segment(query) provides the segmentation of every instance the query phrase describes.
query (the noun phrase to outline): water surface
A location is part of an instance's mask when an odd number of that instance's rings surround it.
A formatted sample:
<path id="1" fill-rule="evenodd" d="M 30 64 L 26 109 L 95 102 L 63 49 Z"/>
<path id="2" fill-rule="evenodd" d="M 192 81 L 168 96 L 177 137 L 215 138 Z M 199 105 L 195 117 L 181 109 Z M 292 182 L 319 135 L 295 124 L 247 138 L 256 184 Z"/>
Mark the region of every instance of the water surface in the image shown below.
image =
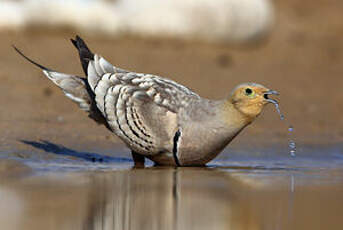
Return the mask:
<path id="1" fill-rule="evenodd" d="M 339 151 L 340 147 L 313 150 L 309 153 L 310 148 L 304 150 L 295 157 L 285 154 L 272 154 L 272 150 L 260 149 L 264 154 L 251 155 L 251 152 L 238 151 L 230 155 L 224 154 L 205 168 L 184 168 L 154 167 L 150 164 L 146 169 L 132 169 L 133 162 L 129 158 L 118 157 L 99 159 L 86 154 L 90 158 L 77 158 L 63 155 L 51 160 L 23 159 L 3 159 L 0 164 L 0 221 L 6 229 L 121 229 L 233 229 L 237 230 L 262 229 L 341 229 L 343 208 L 343 157 Z M 80 157 L 86 156 L 76 151 L 73 153 Z"/>

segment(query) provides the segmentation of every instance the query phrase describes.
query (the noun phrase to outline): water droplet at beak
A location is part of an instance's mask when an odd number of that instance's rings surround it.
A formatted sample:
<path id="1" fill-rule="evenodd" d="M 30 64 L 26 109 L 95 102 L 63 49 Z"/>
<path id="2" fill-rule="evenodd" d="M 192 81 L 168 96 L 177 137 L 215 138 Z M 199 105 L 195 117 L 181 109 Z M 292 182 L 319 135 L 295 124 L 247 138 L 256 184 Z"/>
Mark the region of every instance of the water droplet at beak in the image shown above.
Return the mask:
<path id="1" fill-rule="evenodd" d="M 284 115 L 281 113 L 278 102 L 276 100 L 272 99 L 267 99 L 267 101 L 274 104 L 277 111 L 280 116 L 280 119 L 283 120 L 284 120 Z"/>
<path id="2" fill-rule="evenodd" d="M 264 96 L 265 100 L 270 103 L 274 104 L 277 111 L 280 116 L 280 119 L 283 120 L 284 120 L 284 116 L 281 112 L 280 110 L 278 101 L 274 100 L 275 99 L 271 99 L 267 96 L 272 95 L 279 95 L 278 91 L 270 90 L 266 92 L 265 91 Z"/>

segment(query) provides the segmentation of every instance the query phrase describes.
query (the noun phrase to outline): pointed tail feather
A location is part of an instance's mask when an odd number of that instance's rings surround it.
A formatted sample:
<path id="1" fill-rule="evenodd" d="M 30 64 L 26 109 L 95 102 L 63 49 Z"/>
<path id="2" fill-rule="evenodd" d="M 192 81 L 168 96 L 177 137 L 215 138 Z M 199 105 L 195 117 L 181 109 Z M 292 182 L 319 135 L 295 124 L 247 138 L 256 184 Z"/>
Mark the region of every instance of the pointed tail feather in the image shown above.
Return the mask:
<path id="1" fill-rule="evenodd" d="M 57 72 L 46 67 L 34 61 L 25 55 L 16 47 L 14 46 L 12 47 L 23 57 L 31 63 L 42 69 L 43 73 L 53 82 L 62 89 L 66 96 L 78 104 L 83 110 L 88 111 L 90 110 L 91 99 L 86 89 L 86 82 L 82 78 L 75 76 L 67 74 Z"/>
<path id="2" fill-rule="evenodd" d="M 15 50 L 18 53 L 24 58 L 31 63 L 35 65 L 41 69 L 43 70 L 50 71 L 54 71 L 46 67 L 41 65 L 42 64 L 39 64 L 28 57 L 22 53 L 23 52 L 19 50 L 16 46 L 12 45 L 12 46 Z"/>
<path id="3" fill-rule="evenodd" d="M 86 79 L 76 76 L 57 72 L 42 65 L 34 61 L 25 55 L 18 48 L 13 45 L 13 48 L 23 57 L 31 63 L 42 69 L 43 73 L 53 82 L 60 88 L 61 88 L 65 95 L 73 101 L 78 104 L 81 109 L 89 113 L 89 117 L 97 122 L 97 123 L 102 124 L 109 128 L 107 123 L 103 116 L 96 106 L 94 101 L 94 97 L 93 92 L 90 91 L 88 83 Z"/>

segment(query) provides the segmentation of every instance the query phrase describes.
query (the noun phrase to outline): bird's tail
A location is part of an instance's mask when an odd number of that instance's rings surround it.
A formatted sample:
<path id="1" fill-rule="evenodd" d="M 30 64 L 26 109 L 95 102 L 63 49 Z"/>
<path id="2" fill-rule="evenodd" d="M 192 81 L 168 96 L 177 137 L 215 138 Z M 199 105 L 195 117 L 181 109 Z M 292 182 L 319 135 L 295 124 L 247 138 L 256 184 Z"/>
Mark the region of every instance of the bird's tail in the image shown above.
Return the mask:
<path id="1" fill-rule="evenodd" d="M 72 75 L 61 73 L 48 68 L 34 61 L 25 55 L 17 48 L 14 45 L 13 48 L 23 57 L 31 63 L 42 69 L 43 73 L 53 82 L 62 89 L 66 96 L 78 104 L 79 104 L 80 108 L 86 111 L 90 111 L 90 103 L 91 99 L 86 89 L 86 83 L 85 79 Z"/>
<path id="2" fill-rule="evenodd" d="M 73 101 L 78 104 L 81 109 L 89 113 L 89 117 L 96 121 L 98 123 L 108 126 L 106 121 L 101 113 L 97 108 L 94 101 L 94 96 L 92 91 L 90 90 L 89 85 L 86 79 L 73 75 L 58 72 L 39 64 L 28 57 L 21 52 L 17 47 L 13 46 L 14 49 L 23 57 L 31 63 L 42 69 L 43 73 L 63 91 L 65 95 Z M 90 58 L 92 54 L 83 42 L 84 46 L 81 45 L 83 44 L 76 41 L 72 44 L 80 45 L 80 49 L 78 48 L 80 56 L 81 61 L 83 66 L 88 64 L 87 60 L 92 60 L 86 58 Z"/>
<path id="3" fill-rule="evenodd" d="M 71 41 L 73 44 L 77 49 L 79 53 L 80 61 L 85 74 L 88 75 L 88 67 L 89 61 L 94 60 L 94 55 L 87 46 L 85 42 L 77 35 L 75 39 L 71 39 Z"/>

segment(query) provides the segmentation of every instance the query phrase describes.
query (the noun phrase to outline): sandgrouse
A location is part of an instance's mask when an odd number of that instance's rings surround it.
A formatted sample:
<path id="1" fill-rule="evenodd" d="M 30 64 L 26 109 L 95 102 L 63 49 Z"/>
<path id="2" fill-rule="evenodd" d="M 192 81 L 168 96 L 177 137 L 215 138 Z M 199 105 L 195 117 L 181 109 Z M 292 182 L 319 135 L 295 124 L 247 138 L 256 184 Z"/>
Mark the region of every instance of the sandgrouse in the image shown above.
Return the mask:
<path id="1" fill-rule="evenodd" d="M 145 157 L 150 159 L 159 165 L 184 166 L 197 166 L 204 165 L 215 157 L 248 125 L 259 115 L 266 104 L 271 103 L 278 105 L 276 101 L 267 97 L 272 94 L 278 95 L 277 92 L 255 83 L 246 83 L 238 85 L 231 93 L 227 99 L 219 100 L 210 100 L 201 97 L 187 88 L 173 81 L 155 75 L 131 72 L 114 66 L 100 56 L 91 52 L 85 43 L 80 37 L 76 35 L 76 39 L 71 41 L 78 50 L 83 69 L 87 77 L 83 78 L 73 75 L 56 72 L 37 63 L 27 57 L 15 47 L 16 51 L 29 61 L 42 69 L 45 75 L 63 90 L 64 94 L 79 105 L 82 110 L 88 112 L 88 116 L 98 123 L 102 124 L 119 137 L 132 151 L 132 155 L 136 166 L 144 164 Z"/>

